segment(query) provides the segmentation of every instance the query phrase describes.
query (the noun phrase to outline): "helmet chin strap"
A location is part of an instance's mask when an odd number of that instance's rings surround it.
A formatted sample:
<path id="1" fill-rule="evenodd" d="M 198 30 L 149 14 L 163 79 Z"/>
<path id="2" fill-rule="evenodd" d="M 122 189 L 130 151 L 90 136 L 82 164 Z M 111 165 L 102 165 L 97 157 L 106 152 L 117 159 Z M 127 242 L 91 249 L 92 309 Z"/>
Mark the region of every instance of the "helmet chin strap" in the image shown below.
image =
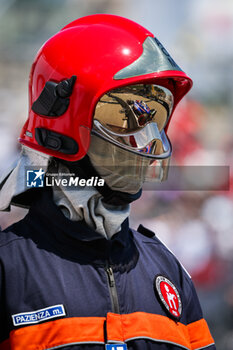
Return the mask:
<path id="1" fill-rule="evenodd" d="M 123 192 L 114 190 L 111 189 L 105 182 L 103 186 L 94 186 L 103 197 L 103 202 L 107 204 L 116 206 L 125 205 L 130 203 L 136 200 L 140 197 L 142 193 L 142 188 L 137 193 L 133 194 Z M 101 177 L 92 164 L 87 154 L 84 158 L 76 162 L 70 162 L 63 160 L 59 159 L 59 161 L 66 165 L 72 173 L 74 173 L 78 176 L 83 176 L 81 177 L 87 179 L 93 176 L 96 177 L 101 178 Z"/>

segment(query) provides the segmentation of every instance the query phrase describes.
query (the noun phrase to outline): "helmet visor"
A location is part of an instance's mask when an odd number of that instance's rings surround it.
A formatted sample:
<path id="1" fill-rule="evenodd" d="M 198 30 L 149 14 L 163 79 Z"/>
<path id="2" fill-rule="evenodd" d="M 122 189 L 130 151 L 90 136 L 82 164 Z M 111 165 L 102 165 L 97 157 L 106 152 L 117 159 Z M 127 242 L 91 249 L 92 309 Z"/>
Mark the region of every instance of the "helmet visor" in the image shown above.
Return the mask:
<path id="1" fill-rule="evenodd" d="M 96 106 L 94 117 L 93 133 L 98 135 L 119 146 L 133 152 L 140 153 L 143 155 L 158 159 L 164 159 L 170 156 L 171 152 L 171 147 L 164 130 L 173 109 L 173 95 L 169 90 L 161 86 L 148 84 L 139 84 L 118 88 L 110 91 L 103 95 Z"/>
<path id="2" fill-rule="evenodd" d="M 139 153 L 130 152 L 109 142 L 108 143 L 103 138 L 92 134 L 90 147 L 88 151 L 88 155 L 93 165 L 98 172 L 105 180 L 109 187 L 115 190 L 131 193 L 136 193 L 142 186 L 143 182 L 161 182 L 167 179 L 170 157 L 163 159 L 153 159 L 143 156 Z"/>

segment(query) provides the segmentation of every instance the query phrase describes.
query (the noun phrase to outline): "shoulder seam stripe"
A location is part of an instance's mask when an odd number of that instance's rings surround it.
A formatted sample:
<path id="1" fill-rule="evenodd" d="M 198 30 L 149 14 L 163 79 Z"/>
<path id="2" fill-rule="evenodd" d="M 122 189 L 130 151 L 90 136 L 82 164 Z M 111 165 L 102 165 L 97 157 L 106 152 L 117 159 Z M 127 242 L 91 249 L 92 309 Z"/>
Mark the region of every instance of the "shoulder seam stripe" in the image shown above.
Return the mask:
<path id="1" fill-rule="evenodd" d="M 105 344 L 104 342 L 92 341 L 87 341 L 83 342 L 74 342 L 62 344 L 54 347 L 48 348 L 43 349 L 46 350 L 53 350 L 57 349 L 62 348 L 65 346 L 70 346 L 84 344 Z"/>
<path id="2" fill-rule="evenodd" d="M 203 347 L 195 348 L 193 349 L 196 350 L 201 350 L 213 345 L 215 345 L 214 341 L 213 343 L 210 344 Z"/>
<path id="3" fill-rule="evenodd" d="M 177 346 L 184 348 L 182 349 L 190 350 L 190 348 L 184 346 L 178 343 L 162 339 L 158 339 L 145 336 L 137 336 L 139 337 L 134 337 L 126 339 L 125 341 L 127 342 L 132 340 L 141 339 L 147 339 L 157 342 L 166 343 L 175 345 L 179 345 Z"/>

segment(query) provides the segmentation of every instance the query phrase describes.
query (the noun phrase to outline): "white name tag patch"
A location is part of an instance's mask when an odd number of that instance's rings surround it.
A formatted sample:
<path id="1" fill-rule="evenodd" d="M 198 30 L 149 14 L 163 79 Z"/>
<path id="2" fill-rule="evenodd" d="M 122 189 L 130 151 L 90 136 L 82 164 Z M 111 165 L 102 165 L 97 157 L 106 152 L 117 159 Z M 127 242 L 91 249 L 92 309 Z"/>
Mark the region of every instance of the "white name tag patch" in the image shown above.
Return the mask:
<path id="1" fill-rule="evenodd" d="M 52 306 L 42 309 L 31 312 L 20 313 L 12 315 L 13 322 L 14 326 L 18 326 L 26 324 L 32 324 L 42 322 L 42 321 L 66 315 L 64 308 L 64 307 L 61 303 L 60 305 L 56 305 Z"/>

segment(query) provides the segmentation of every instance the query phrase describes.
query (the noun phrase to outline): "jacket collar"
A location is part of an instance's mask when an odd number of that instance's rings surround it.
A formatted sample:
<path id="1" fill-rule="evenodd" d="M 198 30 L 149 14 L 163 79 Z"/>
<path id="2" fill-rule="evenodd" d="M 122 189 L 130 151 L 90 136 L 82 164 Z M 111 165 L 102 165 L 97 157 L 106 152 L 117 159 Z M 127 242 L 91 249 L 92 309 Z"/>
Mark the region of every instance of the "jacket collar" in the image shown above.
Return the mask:
<path id="1" fill-rule="evenodd" d="M 111 264 L 116 269 L 129 269 L 136 263 L 138 256 L 138 252 L 136 248 L 131 230 L 129 228 L 128 218 L 121 224 L 121 230 L 117 233 L 109 240 L 106 239 L 89 227 L 82 221 L 72 221 L 66 218 L 58 207 L 54 203 L 52 199 L 52 193 L 47 188 L 40 191 L 40 195 L 31 207 L 28 214 L 21 222 L 27 222 L 28 231 L 26 234 L 36 241 L 37 245 L 42 248 L 42 245 L 46 249 L 52 250 L 58 254 L 68 257 L 81 263 L 91 263 L 101 265 Z"/>

